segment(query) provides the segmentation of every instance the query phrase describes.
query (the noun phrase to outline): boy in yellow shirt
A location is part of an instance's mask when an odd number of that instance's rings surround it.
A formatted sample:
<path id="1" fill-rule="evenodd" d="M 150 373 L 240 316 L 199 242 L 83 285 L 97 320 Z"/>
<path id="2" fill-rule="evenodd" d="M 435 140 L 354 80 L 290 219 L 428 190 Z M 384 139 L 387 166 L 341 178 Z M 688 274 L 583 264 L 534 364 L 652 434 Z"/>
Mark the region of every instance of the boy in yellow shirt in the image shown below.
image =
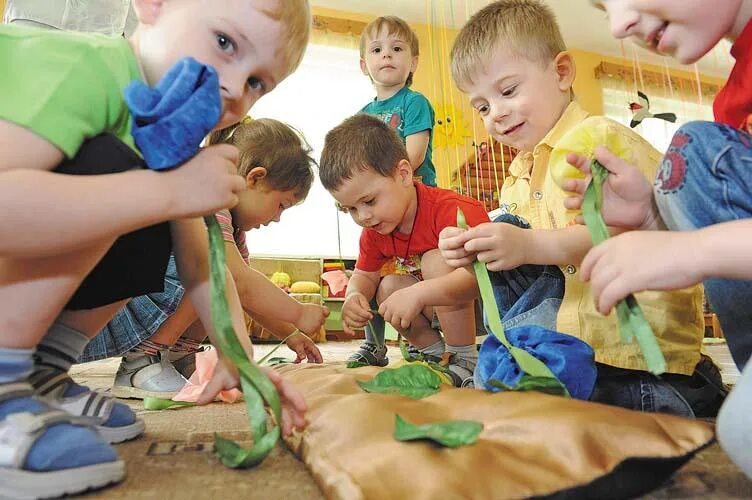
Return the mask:
<path id="1" fill-rule="evenodd" d="M 453 227 L 443 230 L 439 247 L 450 264 L 460 268 L 478 257 L 491 271 L 509 271 L 526 264 L 546 265 L 547 275 L 557 266 L 564 285 L 563 295 L 556 297 L 550 293 L 539 298 L 542 308 L 530 303 L 524 319 L 579 338 L 593 347 L 599 375 L 590 400 L 646 411 L 660 411 L 689 416 L 715 415 L 725 393 L 716 367 L 699 353 L 704 330 L 700 287 L 670 292 L 645 292 L 637 296 L 667 360 L 667 373 L 659 379 L 647 372 L 638 344 L 621 344 L 615 315 L 603 316 L 594 308 L 589 285 L 580 280 L 578 266 L 592 244 L 586 227 L 574 224 L 575 212 L 565 210 L 563 202 L 566 195 L 551 178 L 549 162 L 566 134 L 576 128 L 586 131 L 596 144 L 606 143 L 607 138 L 617 136 L 632 154 L 632 160 L 646 177 L 653 177 L 661 155 L 633 131 L 604 117 L 590 116 L 574 99 L 572 87 L 576 72 L 573 57 L 568 53 L 552 11 L 538 0 L 501 0 L 488 5 L 470 19 L 458 35 L 452 50 L 452 75 L 459 88 L 469 96 L 472 106 L 479 112 L 489 133 L 499 141 L 519 150 L 502 189 L 501 199 L 519 224 L 487 223 L 465 231 Z M 532 229 L 526 230 L 518 226 L 527 222 Z M 505 315 L 505 323 L 517 321 Z"/>

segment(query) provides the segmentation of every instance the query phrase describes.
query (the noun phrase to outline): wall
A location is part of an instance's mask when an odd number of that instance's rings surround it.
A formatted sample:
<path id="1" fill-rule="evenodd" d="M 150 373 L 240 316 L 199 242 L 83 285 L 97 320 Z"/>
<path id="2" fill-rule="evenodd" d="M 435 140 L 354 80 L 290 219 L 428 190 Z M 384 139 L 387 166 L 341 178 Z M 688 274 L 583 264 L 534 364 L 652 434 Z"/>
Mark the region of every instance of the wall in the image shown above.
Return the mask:
<path id="1" fill-rule="evenodd" d="M 433 159 L 436 166 L 440 185 L 449 187 L 452 173 L 471 155 L 473 141 L 481 142 L 487 138 L 481 122 L 463 94 L 456 90 L 449 75 L 449 54 L 458 30 L 447 30 L 437 27 L 446 20 L 437 19 L 435 25 L 411 24 L 419 39 L 421 54 L 419 67 L 414 77 L 412 88 L 426 95 L 431 101 L 437 112 L 437 121 L 442 120 L 442 125 L 437 125 L 434 131 L 434 152 Z M 576 96 L 585 109 L 594 114 L 602 114 L 601 82 L 596 78 L 594 71 L 601 62 L 605 61 L 632 67 L 632 61 L 576 49 L 571 49 L 578 69 L 574 88 Z M 331 17 L 367 22 L 372 20 L 374 16 L 322 8 L 313 8 L 314 14 Z M 694 73 L 671 68 L 670 73 L 673 77 L 682 77 L 695 81 Z M 722 85 L 723 80 L 702 75 L 701 80 Z M 642 63 L 642 69 L 663 72 L 662 68 Z M 445 121 L 447 115 L 453 118 L 453 125 L 447 128 Z M 443 147 L 440 142 L 448 142 Z"/>

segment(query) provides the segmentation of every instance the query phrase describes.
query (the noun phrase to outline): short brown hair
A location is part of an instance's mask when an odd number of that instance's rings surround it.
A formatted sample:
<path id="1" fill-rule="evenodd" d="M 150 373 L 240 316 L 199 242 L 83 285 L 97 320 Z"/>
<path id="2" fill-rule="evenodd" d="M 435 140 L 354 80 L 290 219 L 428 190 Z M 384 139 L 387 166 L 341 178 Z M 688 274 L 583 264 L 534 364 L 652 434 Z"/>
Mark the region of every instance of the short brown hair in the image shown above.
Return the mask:
<path id="1" fill-rule="evenodd" d="M 395 35 L 401 38 L 409 45 L 412 56 L 419 56 L 419 42 L 416 34 L 404 20 L 396 16 L 381 16 L 370 22 L 362 31 L 360 41 L 360 58 L 364 60 L 365 56 L 366 46 L 369 40 L 373 39 L 383 27 L 387 27 L 389 35 Z M 412 82 L 413 75 L 412 72 L 408 76 L 405 85 L 409 87 Z"/>
<path id="2" fill-rule="evenodd" d="M 267 172 L 262 181 L 269 189 L 283 192 L 294 191 L 296 199 L 302 200 L 307 196 L 313 181 L 312 165 L 316 162 L 311 156 L 311 149 L 301 134 L 282 122 L 268 118 L 254 119 L 246 118 L 242 122 L 211 133 L 208 139 L 208 144 L 228 143 L 236 146 L 239 151 L 238 173 L 245 178 L 253 167 L 264 167 Z"/>
<path id="3" fill-rule="evenodd" d="M 370 169 L 385 177 L 392 175 L 401 160 L 409 160 L 408 154 L 402 141 L 395 131 L 380 119 L 371 115 L 360 113 L 346 119 L 339 125 L 327 133 L 319 164 L 319 174 L 323 186 L 329 191 L 338 189 L 344 181 L 350 179 L 358 172 Z"/>
<path id="4" fill-rule="evenodd" d="M 473 15 L 461 30 L 454 43 L 451 52 L 451 72 L 456 85 L 462 89 L 463 84 L 471 83 L 476 74 L 489 60 L 493 51 L 502 46 L 509 48 L 516 54 L 531 60 L 547 63 L 554 60 L 557 55 L 567 49 L 553 11 L 540 0 L 499 0 L 488 5 Z"/>
<path id="5" fill-rule="evenodd" d="M 300 64 L 304 55 L 310 36 L 312 28 L 312 18 L 310 6 L 308 0 L 277 0 L 278 4 L 277 8 L 271 11 L 264 12 L 275 20 L 279 20 L 285 27 L 286 41 L 282 50 L 284 59 L 287 66 L 288 74 L 294 72 Z"/>

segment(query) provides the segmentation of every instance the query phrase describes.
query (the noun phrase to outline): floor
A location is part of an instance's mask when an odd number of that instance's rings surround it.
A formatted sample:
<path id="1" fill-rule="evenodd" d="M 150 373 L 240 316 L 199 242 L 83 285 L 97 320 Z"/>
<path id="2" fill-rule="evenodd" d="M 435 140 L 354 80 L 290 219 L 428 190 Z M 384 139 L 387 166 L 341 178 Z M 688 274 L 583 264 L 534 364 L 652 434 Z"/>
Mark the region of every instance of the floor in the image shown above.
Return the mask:
<path id="1" fill-rule="evenodd" d="M 323 497 L 314 480 L 300 461 L 285 446 L 278 446 L 259 467 L 246 471 L 232 471 L 219 464 L 211 451 L 214 430 L 241 442 L 248 437 L 244 405 L 215 404 L 200 408 L 187 408 L 176 411 L 146 412 L 139 401 L 131 400 L 129 404 L 146 419 L 147 429 L 144 437 L 116 446 L 128 469 L 128 477 L 118 486 L 89 494 L 85 497 L 107 499 L 146 498 L 173 499 L 211 498 L 288 499 L 319 499 Z M 683 498 L 752 498 L 752 484 L 728 459 L 716 443 L 700 453 L 657 490 L 644 497 L 652 499 Z M 73 370 L 74 378 L 95 388 L 108 390 L 120 360 L 110 359 L 76 366 Z M 326 342 L 319 345 L 327 361 L 342 361 L 356 348 L 360 341 Z M 729 367 L 730 356 L 724 343 L 705 346 L 707 351 L 724 369 L 724 380 L 733 381 L 738 374 L 733 366 Z M 388 356 L 395 360 L 401 357 L 398 347 L 390 346 Z M 269 351 L 274 345 L 263 344 L 255 346 L 259 355 Z M 283 347 L 274 355 L 289 356 L 292 352 Z"/>

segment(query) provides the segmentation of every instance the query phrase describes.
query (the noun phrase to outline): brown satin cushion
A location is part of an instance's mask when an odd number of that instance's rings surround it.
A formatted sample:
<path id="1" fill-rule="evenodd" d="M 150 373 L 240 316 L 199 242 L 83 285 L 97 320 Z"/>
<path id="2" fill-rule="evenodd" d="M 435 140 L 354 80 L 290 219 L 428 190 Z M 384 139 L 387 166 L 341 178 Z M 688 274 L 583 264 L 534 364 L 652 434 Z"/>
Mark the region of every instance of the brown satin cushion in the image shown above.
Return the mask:
<path id="1" fill-rule="evenodd" d="M 343 499 L 494 499 L 531 497 L 614 498 L 635 496 L 656 487 L 695 453 L 714 439 L 713 428 L 710 423 L 665 415 L 642 413 L 599 404 L 534 393 L 491 393 L 470 389 L 456 389 L 443 386 L 440 393 L 419 401 L 400 396 L 365 393 L 354 381 L 371 379 L 381 368 L 371 367 L 348 369 L 342 364 L 290 365 L 278 367 L 281 374 L 299 387 L 307 398 L 309 424 L 305 431 L 287 439 L 291 449 L 304 461 L 327 498 Z M 441 448 L 427 442 L 398 443 L 393 437 L 395 412 L 416 424 L 455 419 L 469 419 L 484 422 L 484 429 L 475 445 L 453 449 Z"/>

